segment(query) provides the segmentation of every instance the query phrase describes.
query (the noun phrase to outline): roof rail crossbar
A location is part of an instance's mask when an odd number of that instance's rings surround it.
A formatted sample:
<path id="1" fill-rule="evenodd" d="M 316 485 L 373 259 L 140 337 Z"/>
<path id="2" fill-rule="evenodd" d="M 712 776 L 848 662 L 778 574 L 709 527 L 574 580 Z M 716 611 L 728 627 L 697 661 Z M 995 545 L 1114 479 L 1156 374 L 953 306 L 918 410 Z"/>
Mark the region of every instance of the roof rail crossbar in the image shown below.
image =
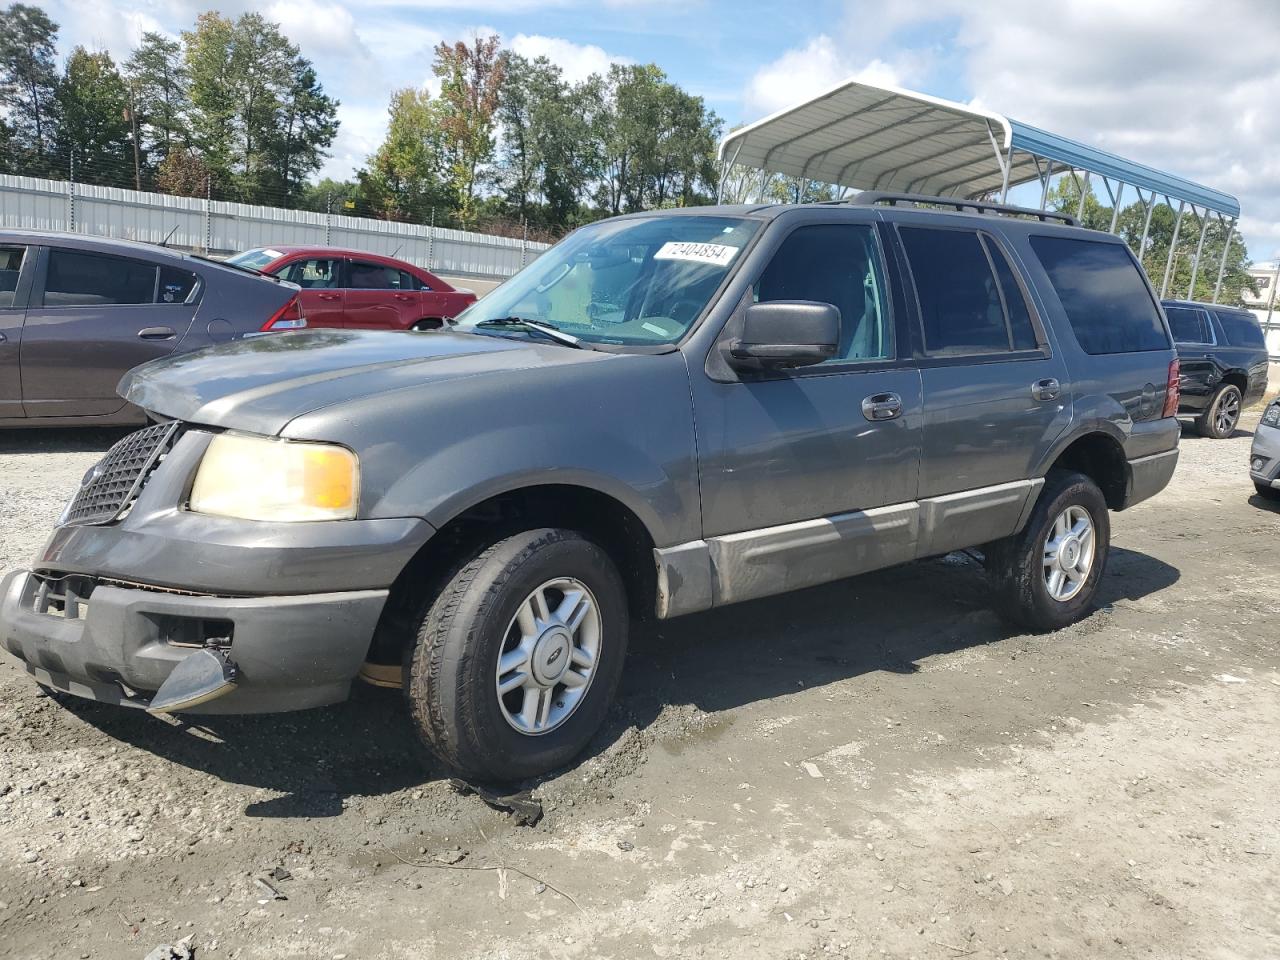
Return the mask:
<path id="1" fill-rule="evenodd" d="M 1065 213 L 961 198 L 878 191 L 864 191 L 849 199 L 835 202 L 859 205 L 873 205 L 886 204 L 892 206 L 903 203 L 914 205 L 925 204 L 950 207 L 960 212 L 972 211 L 982 214 L 1004 214 L 1035 217 L 1043 222 L 1054 221 L 1077 227 L 1079 223 L 1075 217 Z"/>

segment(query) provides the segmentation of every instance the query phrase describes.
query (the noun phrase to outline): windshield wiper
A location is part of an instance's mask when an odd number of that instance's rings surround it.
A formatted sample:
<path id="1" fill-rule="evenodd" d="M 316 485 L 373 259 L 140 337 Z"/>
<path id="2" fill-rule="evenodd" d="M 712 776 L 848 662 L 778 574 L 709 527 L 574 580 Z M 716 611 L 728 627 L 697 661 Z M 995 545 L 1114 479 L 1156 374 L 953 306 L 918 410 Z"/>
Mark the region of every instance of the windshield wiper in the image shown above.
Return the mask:
<path id="1" fill-rule="evenodd" d="M 519 326 L 541 334 L 556 342 L 579 349 L 595 349 L 589 343 L 550 324 L 516 316 L 509 316 L 478 321 L 475 327 L 494 326 Z"/>

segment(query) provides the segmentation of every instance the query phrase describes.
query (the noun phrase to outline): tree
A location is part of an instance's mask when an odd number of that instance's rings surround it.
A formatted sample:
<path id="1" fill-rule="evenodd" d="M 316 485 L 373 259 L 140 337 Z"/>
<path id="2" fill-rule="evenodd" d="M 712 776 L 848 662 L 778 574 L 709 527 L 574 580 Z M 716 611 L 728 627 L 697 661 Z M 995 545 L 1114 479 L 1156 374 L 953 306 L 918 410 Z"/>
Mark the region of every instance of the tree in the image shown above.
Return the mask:
<path id="1" fill-rule="evenodd" d="M 427 222 L 436 208 L 450 212 L 456 196 L 450 187 L 445 138 L 441 120 L 442 105 L 432 99 L 427 91 L 405 88 L 393 92 L 388 110 L 389 122 L 385 140 L 368 162 L 367 168 L 358 172 L 360 199 L 380 215 L 394 219 Z"/>
<path id="2" fill-rule="evenodd" d="M 669 81 L 657 65 L 614 65 L 596 89 L 597 103 L 594 122 L 604 168 L 597 200 L 612 214 L 677 203 L 697 203 L 711 192 L 715 175 L 714 152 L 721 121 L 705 108 L 701 99 L 687 94 Z"/>
<path id="3" fill-rule="evenodd" d="M 318 169 L 337 131 L 336 102 L 324 94 L 311 65 L 273 23 L 256 13 L 247 13 L 233 21 L 212 11 L 199 15 L 195 30 L 183 34 L 190 90 L 194 139 L 216 180 L 232 186 L 243 199 L 274 202 L 287 201 L 308 175 Z"/>
<path id="4" fill-rule="evenodd" d="M 18 148 L 43 161 L 53 141 L 56 122 L 58 79 L 54 45 L 58 27 L 40 8 L 20 3 L 14 3 L 0 14 L 0 106 L 8 115 L 12 136 Z"/>
<path id="5" fill-rule="evenodd" d="M 156 186 L 162 192 L 177 196 L 200 197 L 208 196 L 211 188 L 211 172 L 199 154 L 190 148 L 174 146 L 159 165 L 156 177 Z"/>
<path id="6" fill-rule="evenodd" d="M 159 164 L 178 146 L 187 144 L 190 140 L 188 83 L 189 79 L 179 43 L 155 32 L 147 32 L 124 66 L 124 76 L 130 88 L 132 109 L 142 131 L 143 149 L 150 164 Z"/>
<path id="7" fill-rule="evenodd" d="M 482 166 L 491 159 L 494 148 L 495 113 L 506 72 L 506 55 L 502 53 L 498 36 L 478 37 L 469 45 L 461 40 L 451 45 L 442 43 L 436 47 L 433 73 L 442 80 L 440 121 L 449 158 L 452 186 L 457 199 L 458 216 L 464 227 L 474 221 L 476 192 Z"/>
<path id="8" fill-rule="evenodd" d="M 276 165 L 276 174 L 287 195 L 292 196 L 303 191 L 308 177 L 319 170 L 338 129 L 336 116 L 337 102 L 325 94 L 313 67 L 305 58 L 298 56 L 293 61 L 291 82 L 278 108 L 277 135 L 271 145 Z"/>
<path id="9" fill-rule="evenodd" d="M 78 45 L 68 57 L 65 72 L 57 92 L 57 99 L 60 121 L 57 133 L 58 153 L 75 164 L 77 177 L 100 182 L 113 182 L 128 176 L 130 167 L 130 127 L 128 117 L 129 101 L 126 86 L 110 56 L 104 52 L 91 53 Z"/>

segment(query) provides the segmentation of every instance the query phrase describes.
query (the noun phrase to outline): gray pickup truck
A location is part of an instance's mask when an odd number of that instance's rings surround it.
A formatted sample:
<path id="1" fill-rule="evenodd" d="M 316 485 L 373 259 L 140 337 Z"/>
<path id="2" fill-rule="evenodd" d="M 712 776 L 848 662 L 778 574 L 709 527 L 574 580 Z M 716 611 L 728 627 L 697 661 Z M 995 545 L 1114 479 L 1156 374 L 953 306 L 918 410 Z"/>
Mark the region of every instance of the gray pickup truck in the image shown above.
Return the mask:
<path id="1" fill-rule="evenodd" d="M 448 332 L 298 331 L 150 362 L 125 377 L 120 392 L 158 422 L 123 439 L 89 473 L 33 565 L 4 579 L 0 641 L 47 688 L 157 712 L 260 712 L 314 707 L 343 700 L 358 673 L 403 689 L 417 734 L 448 768 L 487 781 L 526 778 L 570 762 L 602 724 L 623 668 L 631 618 L 672 618 L 970 547 L 983 553 L 999 609 L 1030 630 L 1058 629 L 1088 612 L 1108 557 L 1109 516 L 1162 490 L 1178 461 L 1178 363 L 1163 312 L 1136 260 L 1120 239 L 1079 228 L 1067 217 L 945 199 L 863 194 L 851 202 L 797 206 L 727 206 L 636 214 L 584 226 L 463 315 Z"/>

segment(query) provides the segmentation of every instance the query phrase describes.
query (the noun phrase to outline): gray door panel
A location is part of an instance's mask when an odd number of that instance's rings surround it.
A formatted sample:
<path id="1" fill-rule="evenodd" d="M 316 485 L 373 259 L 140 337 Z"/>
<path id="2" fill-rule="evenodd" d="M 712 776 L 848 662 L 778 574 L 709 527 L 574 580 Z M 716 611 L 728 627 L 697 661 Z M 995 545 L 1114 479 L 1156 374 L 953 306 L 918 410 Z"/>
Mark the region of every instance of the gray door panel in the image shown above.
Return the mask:
<path id="1" fill-rule="evenodd" d="M 1062 361 L 1056 357 L 928 367 L 922 370 L 925 410 L 924 414 L 923 451 L 919 496 L 925 498 L 1030 478 L 1058 437 L 1068 428 L 1071 418 L 1068 373 Z M 1058 397 L 1048 400 L 1036 399 L 1032 390 L 1045 379 L 1059 382 Z"/>
<path id="2" fill-rule="evenodd" d="M 698 436 L 704 532 L 706 538 L 819 518 L 915 500 L 920 457 L 921 391 L 920 374 L 915 368 L 799 376 L 756 382 L 718 383 L 698 377 L 694 395 Z M 882 393 L 893 393 L 902 399 L 902 414 L 894 419 L 871 423 L 862 412 L 863 400 Z"/>

